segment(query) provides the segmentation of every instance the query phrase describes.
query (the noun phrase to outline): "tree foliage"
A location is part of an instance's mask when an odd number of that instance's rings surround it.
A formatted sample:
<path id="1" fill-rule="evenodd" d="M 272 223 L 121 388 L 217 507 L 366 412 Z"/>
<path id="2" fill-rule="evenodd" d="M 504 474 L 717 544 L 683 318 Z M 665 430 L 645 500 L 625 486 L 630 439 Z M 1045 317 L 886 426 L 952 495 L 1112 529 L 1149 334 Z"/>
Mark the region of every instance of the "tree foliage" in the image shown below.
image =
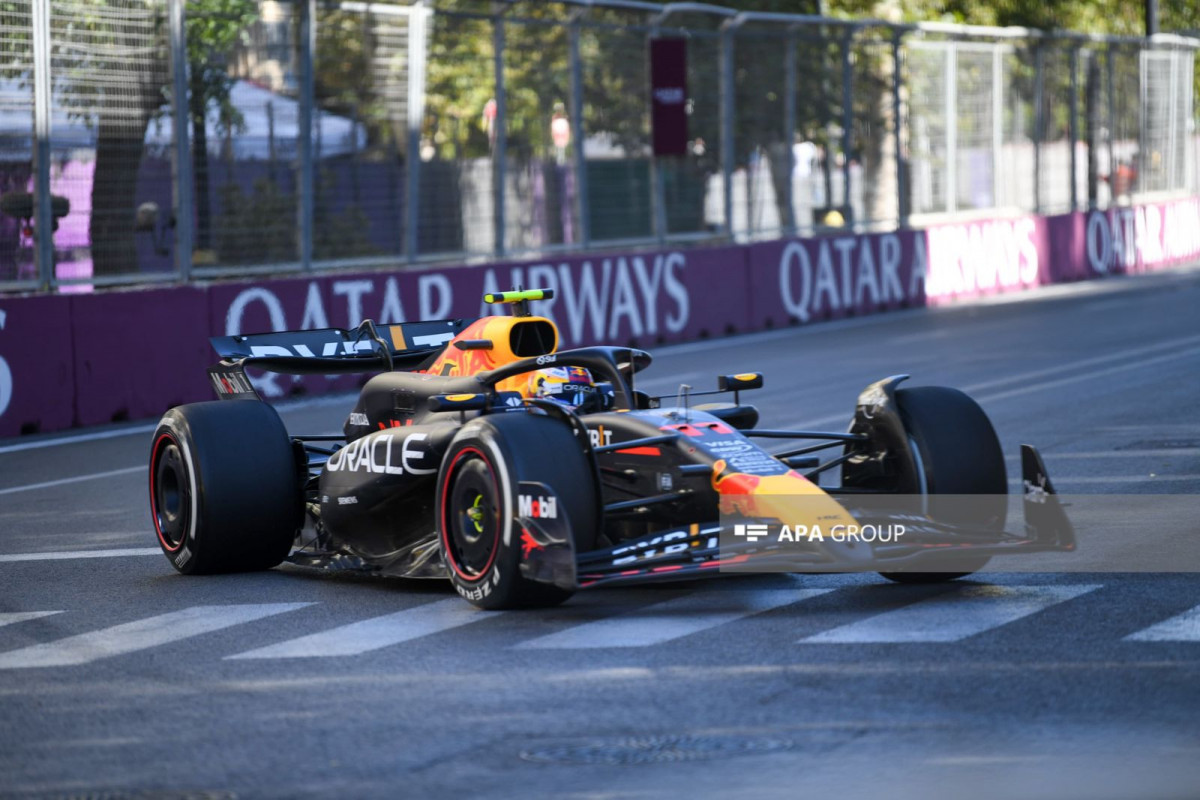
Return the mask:
<path id="1" fill-rule="evenodd" d="M 137 172 L 149 123 L 166 112 L 171 94 L 166 3 L 149 0 L 58 0 L 51 15 L 52 61 L 51 79 L 54 99 L 70 116 L 96 132 L 96 150 L 90 229 L 93 265 L 97 275 L 137 271 L 133 225 Z M 218 106 L 223 123 L 234 127 L 240 120 L 228 97 L 233 83 L 221 57 L 233 47 L 257 13 L 256 0 L 193 0 L 187 4 L 187 48 L 193 91 L 200 95 L 192 110 L 202 118 L 208 107 Z M 0 16 L 6 23 L 6 35 L 0 39 L 1 74 L 32 88 L 32 44 L 28 2 L 2 2 Z"/>
<path id="2" fill-rule="evenodd" d="M 491 155 L 497 139 L 491 108 L 495 101 L 495 24 L 503 25 L 507 156 L 544 159 L 554 155 L 549 122 L 567 111 L 570 95 L 568 20 L 580 7 L 551 2 L 492 3 L 479 0 L 434 0 L 427 65 L 427 102 L 421 126 L 424 139 L 444 159 Z M 166 112 L 172 90 L 167 61 L 166 3 L 161 0 L 55 0 L 54 40 L 76 44 L 54 49 L 54 92 L 69 114 L 97 131 L 97 150 L 91 231 L 96 273 L 134 271 L 132 222 L 137 169 L 148 125 Z M 736 9 L 911 21 L 934 20 L 1138 36 L 1144 32 L 1144 4 L 1137 0 L 726 0 Z M 646 12 L 592 7 L 583 15 L 579 42 L 582 64 L 584 129 L 592 136 L 603 135 L 634 157 L 646 153 L 650 141 Z M 404 51 L 383 46 L 364 14 L 323 6 L 319 14 L 316 93 L 320 106 L 365 123 L 369 145 L 408 146 L 396 88 L 403 85 Z M 223 127 L 236 132 L 241 120 L 229 97 L 234 81 L 227 60 L 258 15 L 259 0 L 188 0 L 187 52 L 192 75 L 191 116 L 203 129 L 203 116 L 215 106 Z M 748 36 L 736 60 L 738 111 L 734 138 L 739 161 L 760 150 L 777 160 L 785 152 L 779 53 L 768 48 L 756 51 Z M 719 141 L 717 16 L 680 11 L 664 24 L 688 30 L 693 136 L 707 140 L 710 167 Z M 806 43 L 798 55 L 803 94 L 797 104 L 798 128 L 821 144 L 841 117 L 838 43 Z M 30 85 L 29 0 L 0 0 L 0 76 Z M 876 141 L 887 88 L 879 70 L 858 69 L 854 101 L 855 141 Z M 1200 4 L 1193 0 L 1160 0 L 1160 30 L 1200 32 Z M 887 61 L 885 49 L 855 57 Z"/>
<path id="3" fill-rule="evenodd" d="M 186 7 L 186 46 L 191 76 L 193 108 L 202 107 L 206 110 L 215 106 L 219 111 L 218 119 L 223 127 L 234 128 L 242 124 L 240 112 L 230 103 L 230 93 L 235 82 L 228 65 L 227 58 L 237 45 L 246 43 L 248 29 L 258 17 L 258 4 L 253 0 L 190 0 Z M 200 102 L 195 101 L 197 92 L 200 96 Z"/>
<path id="4" fill-rule="evenodd" d="M 318 31 L 315 67 L 315 94 L 318 104 L 324 109 L 356 121 L 365 127 L 369 146 L 404 142 L 404 134 L 390 112 L 387 92 L 382 84 L 392 83 L 392 92 L 403 91 L 402 79 L 405 68 L 402 51 L 394 54 L 383 64 L 375 63 L 388 53 L 381 41 L 385 36 L 376 28 L 389 25 L 388 18 L 381 18 L 358 12 L 330 9 L 318 11 Z"/>

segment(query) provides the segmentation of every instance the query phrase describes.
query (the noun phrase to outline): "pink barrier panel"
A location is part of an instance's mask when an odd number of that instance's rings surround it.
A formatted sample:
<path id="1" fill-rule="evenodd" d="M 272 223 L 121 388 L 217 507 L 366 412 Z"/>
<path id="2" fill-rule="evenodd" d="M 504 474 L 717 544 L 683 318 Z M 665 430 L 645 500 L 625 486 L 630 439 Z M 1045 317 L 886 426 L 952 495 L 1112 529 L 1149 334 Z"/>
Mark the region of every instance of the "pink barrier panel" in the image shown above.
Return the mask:
<path id="1" fill-rule="evenodd" d="M 57 430 L 71 426 L 74 421 L 75 392 L 74 359 L 71 335 L 70 298 L 63 296 L 38 296 L 34 297 L 0 297 L 0 437 L 15 436 L 22 433 Z"/>
<path id="2" fill-rule="evenodd" d="M 1047 221 L 1050 233 L 1050 260 L 1053 265 L 1055 282 L 1088 279 L 1114 273 L 1140 273 L 1179 264 L 1200 257 L 1200 198 L 1187 198 L 1174 201 L 1051 217 Z"/>
<path id="3" fill-rule="evenodd" d="M 207 291 L 199 286 L 96 293 L 71 296 L 70 319 L 74 350 L 77 425 L 99 424 L 117 420 L 158 416 L 173 404 L 213 398 L 204 369 L 215 360 L 207 340 Z"/>
<path id="4" fill-rule="evenodd" d="M 598 343 L 636 343 L 643 346 L 715 336 L 746 329 L 748 302 L 744 247 L 726 247 L 563 258 L 553 262 L 530 262 L 454 268 L 422 272 L 373 273 L 216 285 L 210 289 L 209 323 L 213 334 L 228 335 L 295 328 L 350 327 L 366 317 L 382 322 L 481 316 L 498 310 L 481 302 L 485 293 L 519 286 L 555 289 L 555 299 L 533 304 L 532 311 L 555 320 L 560 330 L 562 349 Z M 299 390 L 315 392 L 353 388 L 358 377 L 300 377 L 253 374 L 256 387 L 266 397 L 282 397 Z"/>
<path id="5" fill-rule="evenodd" d="M 1006 292 L 1019 291 L 1055 282 L 1050 245 L 1051 236 L 1046 217 L 1023 216 L 1014 218 L 992 219 L 932 226 L 925 231 L 928 247 L 928 273 L 925 285 L 927 304 L 934 305 Z"/>
<path id="6" fill-rule="evenodd" d="M 833 236 L 805 240 L 799 239 L 758 244 L 749 247 L 750 324 L 754 329 L 873 313 L 888 309 L 923 305 L 926 264 L 924 232 L 898 231 L 884 234 Z"/>

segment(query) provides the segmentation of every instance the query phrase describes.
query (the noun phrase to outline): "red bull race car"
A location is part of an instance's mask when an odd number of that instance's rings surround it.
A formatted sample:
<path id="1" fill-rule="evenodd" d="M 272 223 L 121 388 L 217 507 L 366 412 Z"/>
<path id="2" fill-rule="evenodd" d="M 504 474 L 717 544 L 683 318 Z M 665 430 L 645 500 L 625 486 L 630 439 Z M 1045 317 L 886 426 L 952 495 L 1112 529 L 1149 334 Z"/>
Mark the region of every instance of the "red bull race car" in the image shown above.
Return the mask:
<path id="1" fill-rule="evenodd" d="M 149 467 L 150 509 L 159 545 L 175 569 L 188 575 L 264 570 L 284 563 L 410 577 L 448 578 L 467 601 L 488 609 L 554 605 L 586 587 L 703 577 L 727 571 L 877 571 L 897 581 L 946 580 L 980 570 L 993 555 L 1074 549 L 1074 535 L 1035 448 L 1022 446 L 1025 525 L 1019 532 L 1005 531 L 1010 506 L 1005 464 L 994 429 L 979 405 L 958 390 L 940 387 L 899 388 L 906 375 L 871 383 L 859 396 L 846 432 L 760 429 L 758 412 L 741 394 L 764 386 L 760 373 L 718 375 L 716 391 L 656 398 L 636 388 L 636 376 L 652 362 L 644 350 L 611 346 L 560 350 L 556 324 L 529 311 L 529 303 L 553 296 L 548 289 L 488 294 L 487 302 L 508 305 L 513 313 L 470 320 L 449 320 L 217 337 L 211 340 L 221 360 L 208 371 L 219 400 L 179 406 L 165 413 L 153 437 Z M 289 434 L 275 409 L 260 399 L 245 371 L 247 367 L 291 374 L 379 373 L 367 380 L 340 433 Z M 693 403 L 700 396 L 722 395 L 723 402 Z"/>

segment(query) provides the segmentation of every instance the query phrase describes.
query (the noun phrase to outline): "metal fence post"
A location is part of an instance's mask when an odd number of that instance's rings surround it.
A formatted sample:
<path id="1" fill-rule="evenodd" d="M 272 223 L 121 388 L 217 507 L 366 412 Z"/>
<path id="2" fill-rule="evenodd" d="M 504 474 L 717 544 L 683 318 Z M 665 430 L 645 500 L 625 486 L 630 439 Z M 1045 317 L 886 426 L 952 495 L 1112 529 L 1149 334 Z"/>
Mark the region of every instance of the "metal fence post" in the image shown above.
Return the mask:
<path id="1" fill-rule="evenodd" d="M 409 263 L 415 262 L 419 251 L 421 144 L 421 129 L 425 104 L 426 36 L 428 13 L 424 0 L 419 0 L 408 9 L 407 52 L 408 59 L 407 82 L 407 165 L 405 215 L 406 219 L 405 236 L 406 257 Z"/>
<path id="2" fill-rule="evenodd" d="M 784 132 L 785 160 L 785 211 L 783 223 L 786 234 L 791 235 L 796 231 L 793 176 L 796 167 L 794 146 L 796 135 L 797 56 L 794 29 L 789 29 L 786 40 L 785 61 Z"/>
<path id="3" fill-rule="evenodd" d="M 584 248 L 590 246 L 590 200 L 588 194 L 588 179 L 584 143 L 586 135 L 583 117 L 583 85 L 580 49 L 581 17 L 584 11 L 578 11 L 571 15 L 569 27 L 570 87 L 570 106 L 569 110 L 572 133 L 572 145 L 574 160 L 574 171 L 576 186 L 576 208 L 578 219 L 580 243 Z"/>
<path id="4" fill-rule="evenodd" d="M 992 202 L 995 207 L 1001 206 L 1001 182 L 1010 180 L 1004 171 L 1002 155 L 1003 151 L 1003 140 L 1004 98 L 1002 46 L 997 44 L 993 50 L 992 99 L 992 146 L 993 150 L 992 165 L 992 187 L 993 193 Z"/>
<path id="5" fill-rule="evenodd" d="M 955 43 L 950 42 L 946 48 L 945 69 L 945 84 L 944 111 L 946 130 L 945 206 L 947 212 L 952 213 L 957 210 L 957 51 Z"/>
<path id="6" fill-rule="evenodd" d="M 1039 40 L 1035 46 L 1034 126 L 1034 134 L 1033 138 L 1034 154 L 1033 186 L 1034 192 L 1034 213 L 1041 213 L 1042 207 L 1041 176 L 1041 147 L 1044 134 L 1044 50 L 1042 44 Z"/>
<path id="7" fill-rule="evenodd" d="M 720 164 L 722 173 L 723 209 L 726 236 L 734 236 L 733 221 L 733 189 L 732 184 L 734 161 L 734 49 L 733 32 L 727 26 L 723 26 L 720 35 L 720 55 L 719 104 L 721 137 Z"/>
<path id="8" fill-rule="evenodd" d="M 820 160 L 822 173 L 823 205 L 826 212 L 834 207 L 832 172 L 834 143 L 834 135 L 831 76 L 829 46 L 829 28 L 823 25 L 819 29 L 819 48 L 821 52 L 820 65 L 820 126 L 824 133 L 823 144 L 823 156 Z M 826 17 L 825 5 L 822 1 L 820 16 Z M 823 213 L 819 220 L 822 225 L 826 221 Z M 814 222 L 818 221 L 814 214 Z"/>
<path id="9" fill-rule="evenodd" d="M 493 252 L 495 256 L 503 256 L 506 249 L 505 235 L 506 231 L 505 205 L 506 201 L 506 154 L 507 148 L 506 125 L 506 103 L 504 69 L 505 25 L 502 10 L 493 17 L 494 80 L 495 110 L 493 146 L 494 204 L 494 239 Z"/>
<path id="10" fill-rule="evenodd" d="M 660 244 L 664 244 L 667 234 L 665 177 L 661 157 L 652 153 L 650 160 L 652 191 L 652 208 L 653 234 Z"/>
<path id="11" fill-rule="evenodd" d="M 186 47 L 186 29 L 185 0 L 168 0 L 170 36 L 170 61 L 173 84 L 171 103 L 173 130 L 173 191 L 175 227 L 175 264 L 181 280 L 186 282 L 191 276 L 193 249 L 193 184 L 188 93 L 189 81 L 189 68 Z"/>
<path id="12" fill-rule="evenodd" d="M 315 103 L 314 66 L 316 35 L 316 0 L 303 0 L 297 4 L 299 9 L 299 77 L 298 130 L 297 221 L 298 253 L 301 266 L 304 270 L 311 270 L 313 265 L 314 178 L 312 128 L 313 130 L 313 110 Z"/>
<path id="13" fill-rule="evenodd" d="M 1139 81 L 1138 94 L 1139 98 L 1138 109 L 1137 136 L 1137 147 L 1133 166 L 1136 177 L 1128 189 L 1131 203 L 1134 198 L 1135 191 L 1142 191 L 1146 187 L 1148 177 L 1146 169 L 1146 131 L 1149 115 L 1149 79 L 1148 56 L 1151 51 L 1147 50 L 1145 46 L 1139 46 L 1138 57 L 1138 77 Z"/>
<path id="14" fill-rule="evenodd" d="M 1182 94 L 1185 103 L 1184 120 L 1192 119 L 1200 124 L 1200 118 L 1197 117 L 1194 98 L 1195 86 L 1194 72 L 1195 68 L 1195 50 L 1182 54 L 1184 68 L 1181 74 L 1185 90 Z M 1187 176 L 1185 189 L 1190 192 L 1195 193 L 1200 186 L 1197 180 L 1198 165 L 1197 152 L 1197 141 L 1194 135 L 1189 141 L 1185 141 L 1185 155 L 1184 159 Z"/>
<path id="15" fill-rule="evenodd" d="M 1087 191 L 1087 209 L 1094 210 L 1098 204 L 1098 144 L 1097 139 L 1099 112 L 1098 108 L 1099 72 L 1098 56 L 1095 49 L 1088 49 L 1087 54 L 1086 71 L 1084 79 L 1084 139 L 1087 149 L 1086 177 Z"/>
<path id="16" fill-rule="evenodd" d="M 662 159 L 652 146 L 649 161 L 651 185 L 651 211 L 652 233 L 661 245 L 665 242 L 667 229 L 665 203 L 665 177 L 663 173 Z M 660 28 L 655 24 L 649 28 L 644 49 L 644 57 L 647 64 L 651 61 L 651 42 L 658 36 Z M 647 112 L 652 114 L 653 97 L 649 98 L 652 107 Z"/>
<path id="17" fill-rule="evenodd" d="M 846 213 L 845 223 L 852 224 L 856 221 L 852 206 L 851 189 L 851 173 L 850 166 L 852 149 L 853 107 L 853 91 L 850 49 L 856 28 L 849 28 L 842 41 L 841 63 L 842 69 L 842 140 L 843 162 L 842 166 L 843 178 L 843 207 Z"/>
<path id="18" fill-rule="evenodd" d="M 1109 200 L 1109 206 L 1115 205 L 1117 200 L 1115 177 L 1116 173 L 1115 150 L 1114 142 L 1115 138 L 1115 91 L 1114 86 L 1115 80 L 1114 49 L 1113 45 L 1109 44 L 1106 53 L 1106 98 L 1108 170 Z"/>
<path id="19" fill-rule="evenodd" d="M 1168 142 L 1166 164 L 1166 174 L 1171 185 L 1164 186 L 1165 189 L 1171 189 L 1184 188 L 1179 186 L 1177 177 L 1180 173 L 1178 161 L 1178 148 L 1177 144 L 1179 125 L 1178 93 L 1176 90 L 1179 79 L 1179 52 L 1171 49 L 1169 57 L 1169 107 Z"/>
<path id="20" fill-rule="evenodd" d="M 50 0 L 32 0 L 33 69 L 34 73 L 34 198 L 35 261 L 38 272 L 40 289 L 47 290 L 56 283 L 54 264 L 53 219 L 51 201 L 50 172 L 51 152 L 50 148 L 51 126 Z"/>
<path id="21" fill-rule="evenodd" d="M 1077 177 L 1078 106 L 1077 98 L 1078 90 L 1078 72 L 1079 50 L 1078 46 L 1072 46 L 1070 50 L 1069 85 L 1069 114 L 1068 127 L 1069 149 L 1070 179 L 1070 211 L 1075 211 L 1078 206 Z"/>
<path id="22" fill-rule="evenodd" d="M 902 47 L 903 29 L 897 27 L 893 32 L 893 56 L 894 68 L 892 88 L 892 98 L 894 119 L 893 130 L 896 164 L 897 207 L 898 227 L 905 228 L 908 224 L 908 210 L 909 206 L 906 182 L 906 171 L 903 154 L 902 141 L 903 118 L 902 113 L 902 64 Z"/>

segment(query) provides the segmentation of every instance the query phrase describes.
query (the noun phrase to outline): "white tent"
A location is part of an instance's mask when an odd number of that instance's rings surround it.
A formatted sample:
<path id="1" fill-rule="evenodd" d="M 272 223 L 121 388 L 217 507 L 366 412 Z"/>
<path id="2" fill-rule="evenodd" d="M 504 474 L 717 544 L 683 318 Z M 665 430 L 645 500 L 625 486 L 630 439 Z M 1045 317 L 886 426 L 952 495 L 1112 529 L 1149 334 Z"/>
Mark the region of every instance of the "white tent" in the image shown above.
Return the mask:
<path id="1" fill-rule="evenodd" d="M 275 158 L 288 161 L 296 157 L 299 126 L 299 105 L 297 100 L 268 90 L 246 81 L 236 81 L 231 89 L 231 104 L 241 115 L 240 123 L 225 131 L 215 109 L 210 109 L 206 122 L 207 145 L 211 155 L 222 155 L 227 145 L 234 160 Z M 31 157 L 33 117 L 32 90 L 11 79 L 0 81 L 0 161 L 28 161 Z M 350 153 L 365 147 L 366 130 L 350 119 L 314 109 L 313 118 L 314 158 L 324 158 Z M 56 151 L 95 148 L 96 132 L 85 120 L 72 114 L 62 104 L 56 104 L 52 111 L 51 140 Z M 172 146 L 173 120 L 165 108 L 160 116 L 151 122 L 145 141 L 146 145 L 167 154 Z"/>

